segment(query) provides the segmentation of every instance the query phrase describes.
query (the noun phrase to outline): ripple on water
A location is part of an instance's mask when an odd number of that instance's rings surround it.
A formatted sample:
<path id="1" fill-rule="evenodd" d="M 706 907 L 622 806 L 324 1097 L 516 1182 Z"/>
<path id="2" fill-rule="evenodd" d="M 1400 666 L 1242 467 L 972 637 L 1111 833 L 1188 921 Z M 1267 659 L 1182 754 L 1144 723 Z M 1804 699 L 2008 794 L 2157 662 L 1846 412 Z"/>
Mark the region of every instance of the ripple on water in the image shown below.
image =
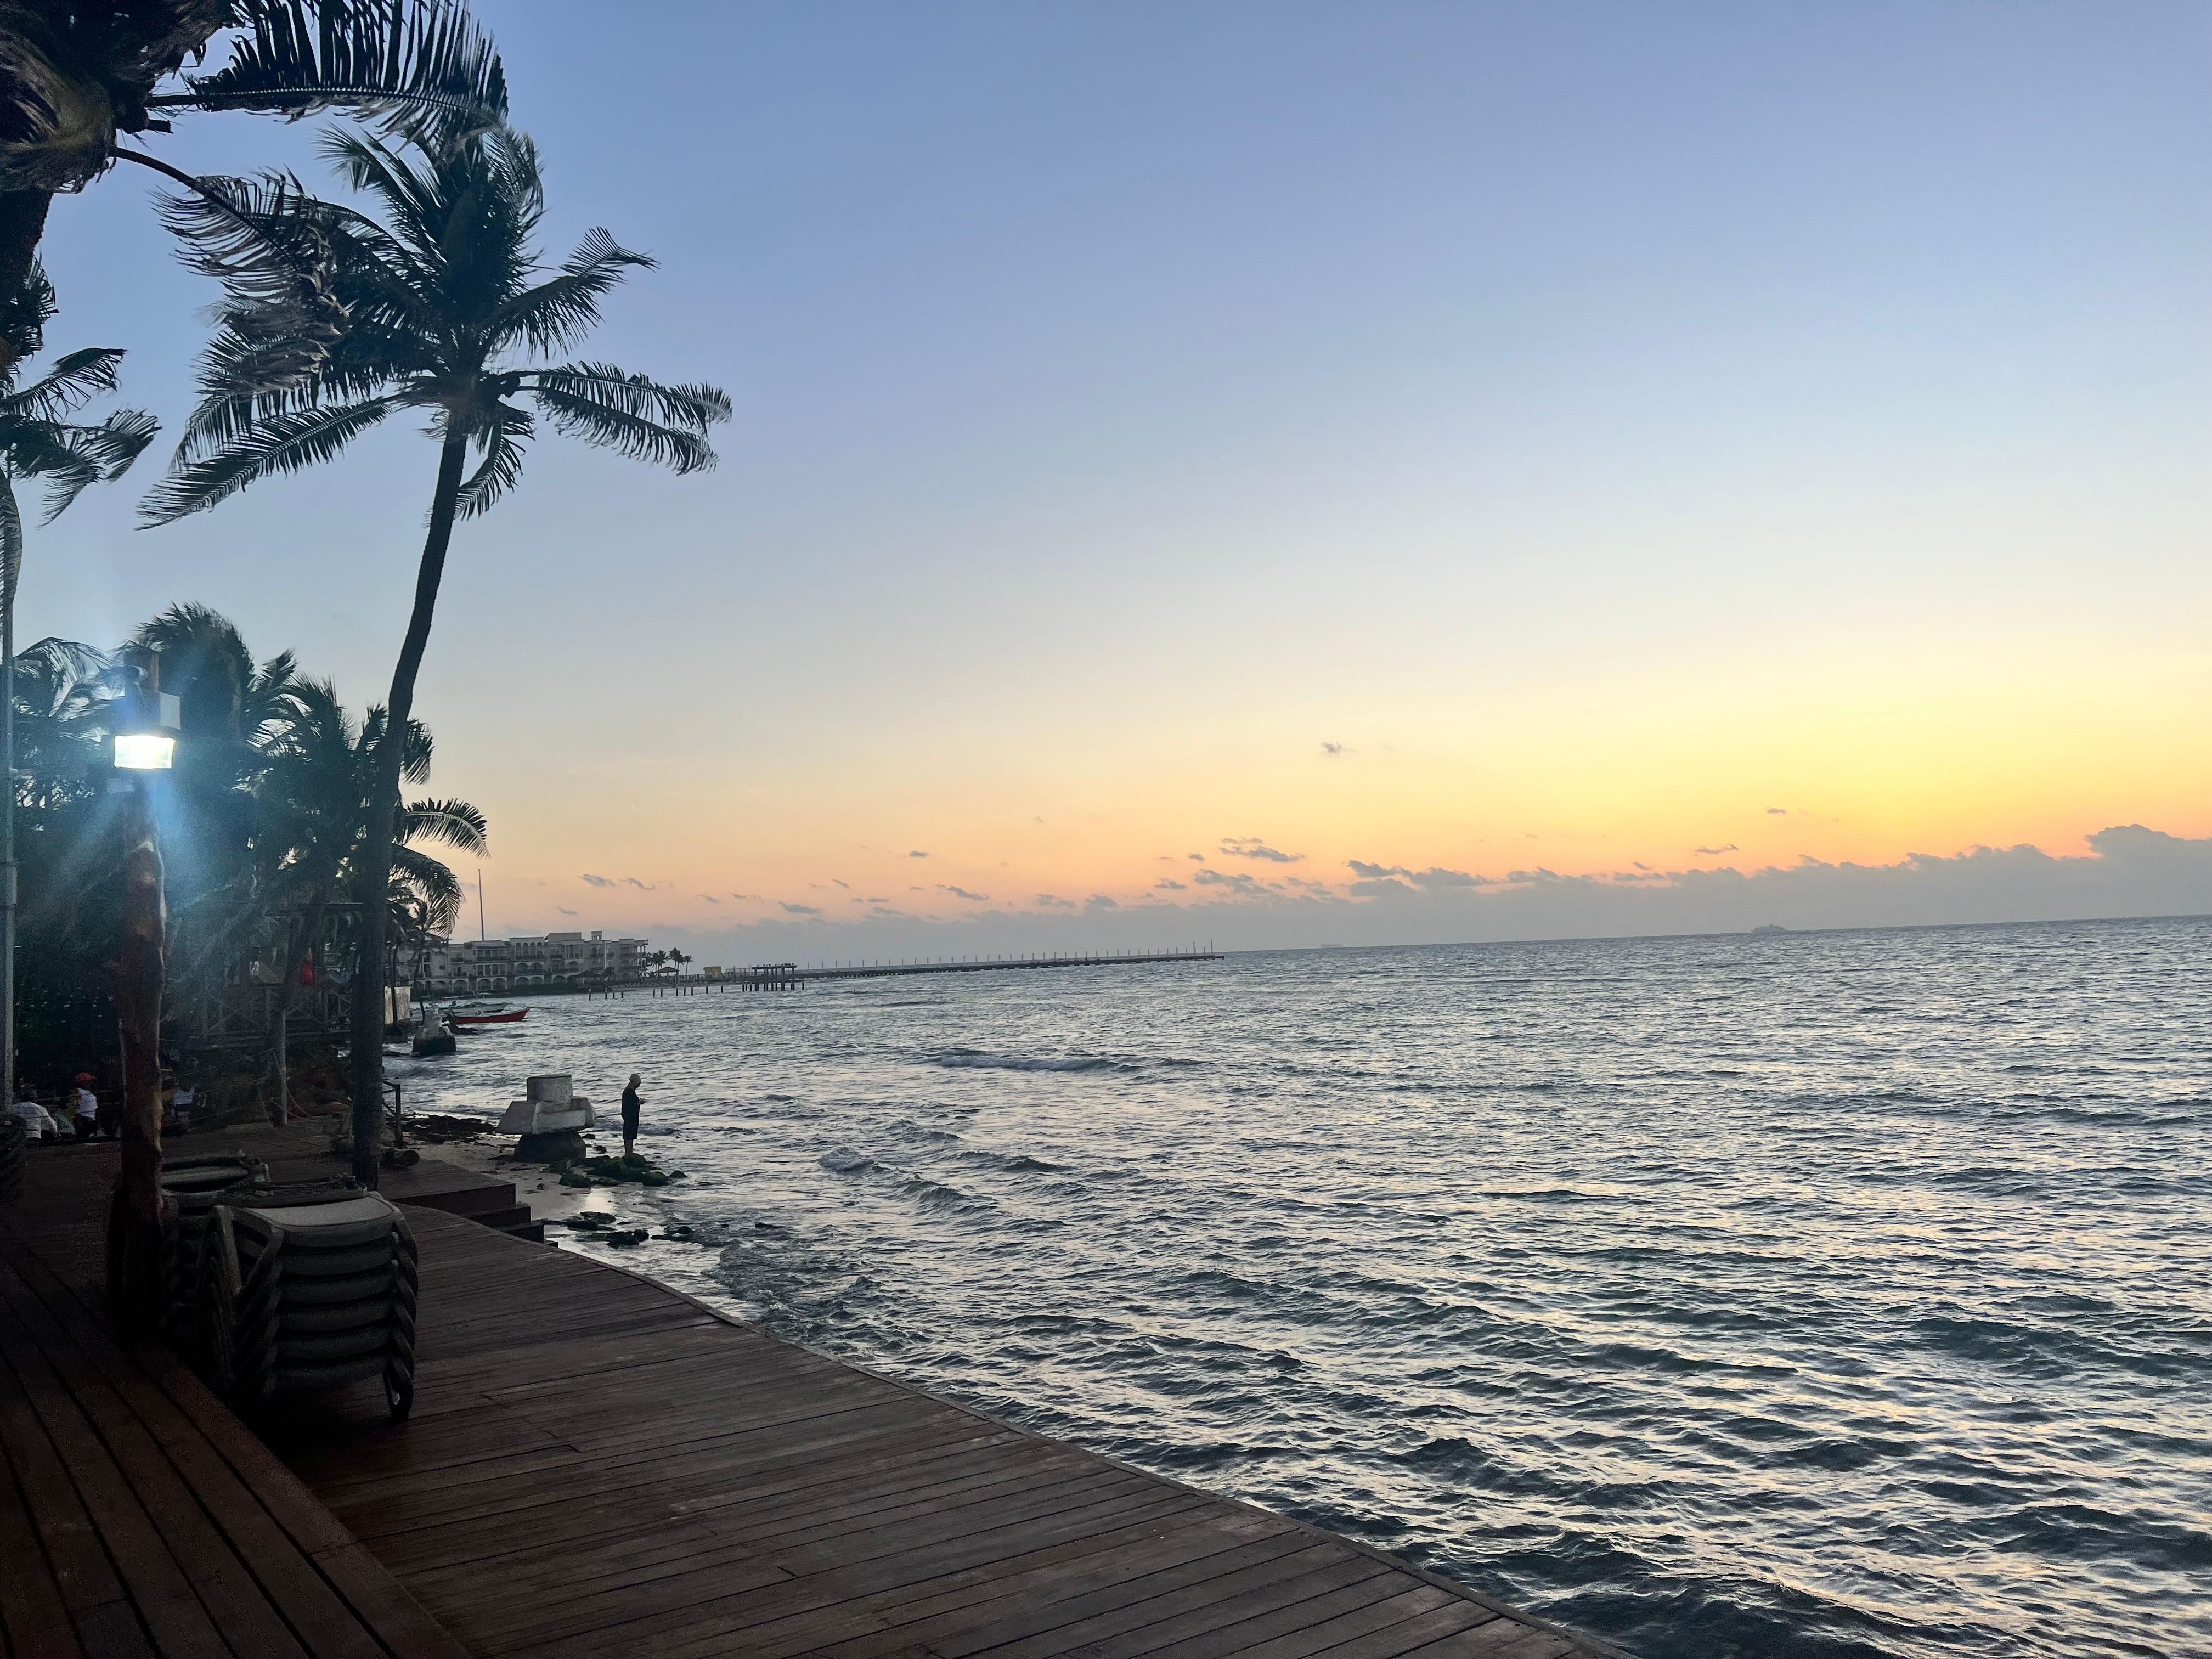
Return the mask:
<path id="1" fill-rule="evenodd" d="M 648 1123 L 697 1182 L 617 1200 L 699 1241 L 653 1240 L 625 1261 L 674 1275 L 771 1329 L 1058 1435 L 1339 1528 L 1662 1659 L 1730 1654 L 1835 1659 L 2212 1654 L 2212 1179 L 2204 1173 L 2212 1014 L 2197 986 L 2212 924 L 2162 921 L 1259 955 L 1161 974 L 1042 970 L 781 998 L 539 1002 L 520 1040 L 399 1067 L 425 1109 L 496 1113 L 527 1072 L 568 1069 L 594 1097 L 646 1071 Z"/>

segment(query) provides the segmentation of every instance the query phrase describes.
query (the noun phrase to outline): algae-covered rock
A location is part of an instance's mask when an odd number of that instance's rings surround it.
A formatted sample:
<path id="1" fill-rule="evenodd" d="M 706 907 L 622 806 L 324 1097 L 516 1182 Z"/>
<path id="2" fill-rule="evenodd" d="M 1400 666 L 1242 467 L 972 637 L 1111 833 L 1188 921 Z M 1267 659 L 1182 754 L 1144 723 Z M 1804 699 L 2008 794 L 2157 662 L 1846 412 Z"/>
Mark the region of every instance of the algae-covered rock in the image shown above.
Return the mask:
<path id="1" fill-rule="evenodd" d="M 571 1173 L 580 1171 L 596 1183 L 611 1184 L 634 1182 L 648 1187 L 665 1186 L 675 1176 L 660 1170 L 644 1156 L 635 1153 L 621 1156 L 594 1155 L 580 1159 L 572 1166 Z"/>
<path id="2" fill-rule="evenodd" d="M 559 1179 L 561 1186 L 571 1188 L 591 1188 L 594 1183 L 591 1176 L 574 1170 L 565 1170 L 561 1172 Z"/>
<path id="3" fill-rule="evenodd" d="M 618 1231 L 599 1235 L 607 1244 L 618 1247 L 629 1247 L 642 1243 L 649 1235 L 645 1228 Z"/>

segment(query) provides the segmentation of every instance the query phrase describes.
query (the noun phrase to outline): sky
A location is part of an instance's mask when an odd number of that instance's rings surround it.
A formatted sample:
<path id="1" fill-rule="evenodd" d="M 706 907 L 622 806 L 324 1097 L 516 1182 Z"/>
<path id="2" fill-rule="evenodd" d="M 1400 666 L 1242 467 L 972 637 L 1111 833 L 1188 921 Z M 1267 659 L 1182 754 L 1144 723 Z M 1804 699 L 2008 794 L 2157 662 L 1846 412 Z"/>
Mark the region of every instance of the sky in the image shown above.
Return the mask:
<path id="1" fill-rule="evenodd" d="M 548 438 L 511 499 L 458 532 L 416 706 L 439 738 L 435 785 L 490 814 L 484 909 L 493 934 L 574 927 L 646 933 L 713 961 L 1189 943 L 1280 945 L 2212 911 L 2212 106 L 2203 96 L 2212 10 L 2189 3 L 1706 4 L 657 4 L 621 15 L 567 0 L 477 0 L 549 167 L 550 256 L 598 224 L 662 261 L 617 295 L 588 355 L 732 392 L 717 472 L 684 479 Z M 362 703 L 382 699 L 410 599 L 435 447 L 396 424 L 330 466 L 158 531 L 133 527 L 144 477 L 87 498 L 29 548 L 19 632 L 108 641 L 174 599 L 204 600 Z M 50 342 L 125 346 L 129 399 L 180 426 L 210 286 L 175 264 L 130 168 L 55 207 L 46 252 L 64 304 Z M 204 171 L 289 165 L 335 191 L 303 126 L 242 116 L 187 121 L 156 152 Z"/>

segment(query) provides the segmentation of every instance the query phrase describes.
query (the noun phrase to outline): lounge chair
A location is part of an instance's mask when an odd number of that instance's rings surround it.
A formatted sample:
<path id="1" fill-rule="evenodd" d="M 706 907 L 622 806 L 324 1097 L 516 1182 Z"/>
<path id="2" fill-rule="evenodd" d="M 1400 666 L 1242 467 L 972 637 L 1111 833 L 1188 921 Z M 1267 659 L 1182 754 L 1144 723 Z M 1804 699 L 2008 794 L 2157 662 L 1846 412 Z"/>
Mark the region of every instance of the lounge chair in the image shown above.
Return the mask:
<path id="1" fill-rule="evenodd" d="M 215 1389 L 241 1412 L 252 1411 L 279 1394 L 326 1389 L 370 1378 L 381 1379 L 392 1421 L 404 1421 L 412 1407 L 417 1277 L 416 1248 L 398 1208 L 374 1193 L 356 1192 L 323 1202 L 224 1201 L 211 1210 L 201 1258 L 198 1297 L 207 1370 Z"/>
<path id="2" fill-rule="evenodd" d="M 209 1215 L 223 1194 L 267 1176 L 266 1166 L 238 1152 L 164 1160 L 159 1184 L 166 1199 L 162 1268 L 165 1297 L 161 1334 L 173 1348 L 191 1358 L 197 1337 L 195 1309 L 199 1255 Z"/>
<path id="3" fill-rule="evenodd" d="M 13 1203 L 20 1198 L 23 1182 L 27 1128 L 23 1119 L 12 1111 L 0 1112 L 0 1202 Z"/>

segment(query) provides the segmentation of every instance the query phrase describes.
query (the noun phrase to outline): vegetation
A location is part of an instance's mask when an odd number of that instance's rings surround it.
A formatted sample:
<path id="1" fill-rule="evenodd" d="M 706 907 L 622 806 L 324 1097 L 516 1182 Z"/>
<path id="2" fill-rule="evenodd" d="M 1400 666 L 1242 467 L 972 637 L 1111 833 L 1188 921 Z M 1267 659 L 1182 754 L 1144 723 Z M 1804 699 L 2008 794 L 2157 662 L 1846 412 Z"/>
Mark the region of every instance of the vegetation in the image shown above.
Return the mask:
<path id="1" fill-rule="evenodd" d="M 451 0 L 0 0 L 0 296 L 25 290 L 54 194 L 82 189 L 122 160 L 155 168 L 187 185 L 217 214 L 227 213 L 240 181 L 192 179 L 119 141 L 168 132 L 176 115 L 246 110 L 294 118 L 319 110 L 346 110 L 375 119 L 393 134 L 481 130 L 505 121 L 507 97 L 501 64 L 489 40 Z M 261 239 L 247 215 L 233 215 L 237 260 L 257 270 L 264 283 L 333 321 L 315 261 L 295 245 Z M 219 69 L 198 72 L 212 42 L 229 30 L 228 54 Z M 15 355 L 8 328 L 0 325 L 0 367 Z"/>
<path id="2" fill-rule="evenodd" d="M 486 849 L 484 815 L 465 801 L 424 797 L 397 805 L 399 846 L 387 864 L 378 907 L 365 854 L 385 714 L 377 708 L 356 720 L 326 684 L 301 677 L 289 653 L 258 663 L 233 623 L 203 605 L 178 605 L 142 625 L 125 644 L 161 651 L 163 687 L 181 697 L 182 735 L 161 813 L 170 910 L 172 1006 L 183 1008 L 257 981 L 281 986 L 277 1018 L 295 1005 L 301 986 L 357 975 L 367 913 L 380 912 L 398 948 L 419 950 L 453 925 L 462 900 L 459 882 L 428 848 L 479 855 Z M 24 868 L 22 1045 L 27 1074 L 58 1083 L 112 1039 L 109 981 L 120 925 L 120 818 L 106 784 L 115 688 L 109 654 L 84 644 L 45 639 L 21 653 L 14 683 L 20 771 L 15 796 Z M 405 782 L 427 782 L 434 749 L 428 730 L 411 721 L 403 746 Z"/>
<path id="3" fill-rule="evenodd" d="M 325 958 L 351 977 L 356 1173 L 375 1182 L 386 975 L 456 919 L 460 887 L 430 848 L 481 853 L 484 823 L 465 802 L 402 799 L 427 776 L 431 747 L 412 708 L 453 528 L 514 489 L 539 426 L 687 474 L 715 464 L 708 434 L 731 406 L 714 386 L 663 383 L 592 360 L 566 360 L 599 322 L 601 301 L 648 259 L 596 229 L 559 265 L 540 262 L 543 171 L 531 140 L 508 128 L 501 60 L 459 0 L 0 0 L 0 455 L 8 479 L 45 478 L 58 507 L 88 483 L 120 473 L 153 434 L 152 421 L 129 410 L 89 426 L 68 422 L 87 398 L 112 390 L 115 352 L 78 353 L 16 391 L 52 301 L 35 264 L 52 195 L 83 187 L 123 161 L 161 173 L 181 188 L 159 208 L 191 265 L 223 287 L 194 410 L 168 476 L 146 503 L 152 523 L 213 507 L 257 481 L 324 463 L 393 413 L 424 416 L 440 453 L 410 617 L 385 706 L 356 720 L 285 655 L 258 664 L 228 622 L 202 607 L 180 607 L 149 622 L 130 643 L 161 653 L 164 690 L 184 697 L 184 739 L 168 799 L 173 965 L 204 990 L 251 958 L 294 993 L 301 966 Z M 26 823 L 41 988 L 54 1032 L 93 1008 L 115 925 L 116 830 L 102 753 L 114 710 L 112 665 L 92 647 L 48 639 L 6 674 L 5 712 L 21 722 L 25 768 L 13 791 Z M 125 143 L 167 131 L 175 115 L 246 110 L 291 118 L 330 109 L 365 123 L 325 134 L 325 147 L 358 205 L 318 199 L 289 173 L 196 178 Z M 21 526 L 11 489 L 0 501 L 10 600 Z"/>
<path id="4" fill-rule="evenodd" d="M 227 272 L 234 232 L 183 199 L 172 204 L 172 222 L 203 269 L 224 276 L 227 301 L 202 367 L 202 393 L 169 476 L 148 502 L 155 522 L 213 507 L 257 481 L 325 463 L 392 414 L 426 415 L 440 454 L 410 617 L 387 701 L 395 722 L 408 721 L 456 519 L 483 514 L 520 481 L 526 449 L 543 421 L 556 431 L 687 474 L 714 465 L 708 429 L 731 414 L 727 397 L 708 385 L 665 385 L 600 362 L 549 362 L 580 342 L 600 320 L 600 302 L 631 270 L 653 264 L 596 229 L 550 275 L 535 246 L 544 203 L 540 159 L 527 137 L 504 130 L 460 137 L 433 134 L 404 150 L 354 131 L 326 134 L 326 153 L 374 214 L 303 197 L 286 183 L 273 184 L 257 230 L 267 240 L 325 250 L 331 293 L 347 317 L 344 332 L 310 374 L 267 372 L 270 342 L 289 339 L 295 327 L 287 299 L 273 299 L 258 276 Z M 356 990 L 353 1050 L 356 1173 L 373 1182 L 381 1079 L 382 993 L 366 979 Z M 380 887 L 390 858 L 403 759 L 397 746 L 378 744 L 369 795 L 373 819 L 359 854 L 366 884 Z M 383 959 L 385 915 L 373 908 L 363 916 L 365 959 Z"/>
<path id="5" fill-rule="evenodd" d="M 22 384 L 23 371 L 44 344 L 44 328 L 54 313 L 54 292 L 34 260 L 21 276 L 14 303 L 0 307 L 0 683 L 13 684 L 15 666 L 14 611 L 24 548 L 24 523 L 17 483 L 44 485 L 47 522 L 68 507 L 86 487 L 119 477 L 149 443 L 157 426 L 139 410 L 116 410 L 94 423 L 75 419 L 88 403 L 114 391 L 121 350 L 94 347 L 65 355 L 39 376 Z M 0 892 L 0 1001 L 12 1011 L 15 995 L 15 915 L 14 895 Z M 7 881 L 16 862 L 12 799 L 0 798 L 0 882 Z M 12 696 L 0 703 L 0 772 L 13 773 L 17 749 Z M 0 1066 L 0 1103 L 15 1097 L 15 1048 L 10 1027 Z M 70 665 L 51 653 L 36 666 L 47 677 Z M 52 732 L 40 734 L 51 744 Z"/>

